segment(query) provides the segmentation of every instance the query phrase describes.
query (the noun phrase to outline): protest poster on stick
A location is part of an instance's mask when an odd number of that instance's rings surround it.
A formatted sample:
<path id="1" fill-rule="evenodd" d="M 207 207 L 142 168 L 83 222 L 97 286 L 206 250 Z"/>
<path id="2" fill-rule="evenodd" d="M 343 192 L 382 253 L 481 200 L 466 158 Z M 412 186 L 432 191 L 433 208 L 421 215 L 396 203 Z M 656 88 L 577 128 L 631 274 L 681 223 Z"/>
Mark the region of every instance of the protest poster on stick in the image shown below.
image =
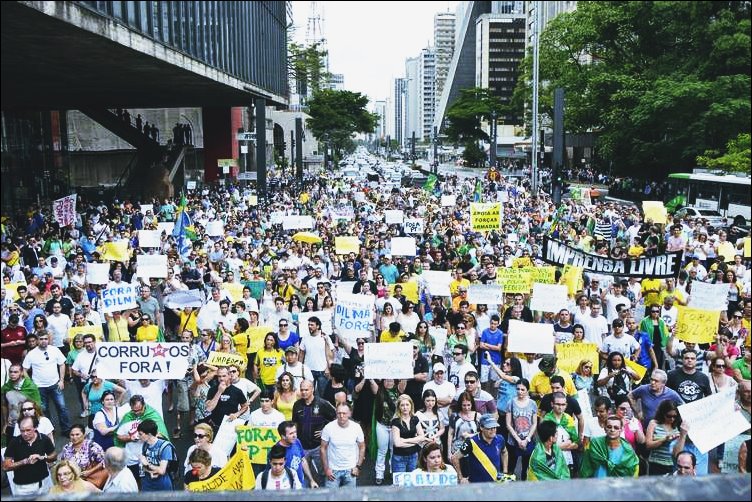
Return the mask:
<path id="1" fill-rule="evenodd" d="M 372 379 L 409 379 L 413 378 L 412 355 L 412 343 L 366 343 L 364 346 L 364 377 Z"/>
<path id="2" fill-rule="evenodd" d="M 385 223 L 390 224 L 402 224 L 404 217 L 404 212 L 401 210 L 384 210 L 385 219 Z"/>
<path id="3" fill-rule="evenodd" d="M 282 219 L 283 230 L 287 230 L 310 229 L 314 226 L 312 217 L 307 215 L 290 215 L 288 216 L 283 216 Z"/>
<path id="4" fill-rule="evenodd" d="M 152 278 L 166 278 L 168 272 L 167 255 L 137 255 L 137 276 L 145 279 Z"/>
<path id="5" fill-rule="evenodd" d="M 728 294 L 729 284 L 725 283 L 714 284 L 697 281 L 693 281 L 691 291 L 688 302 L 688 306 L 692 308 L 704 310 L 726 310 Z"/>
<path id="6" fill-rule="evenodd" d="M 279 441 L 279 436 L 276 427 L 262 427 L 244 425 L 235 427 L 236 441 L 239 448 L 247 446 L 248 450 L 248 456 L 252 464 L 257 464 L 266 465 L 269 450 Z"/>
<path id="7" fill-rule="evenodd" d="M 211 351 L 207 359 L 206 364 L 218 367 L 224 367 L 234 365 L 241 367 L 246 366 L 246 359 L 238 354 L 228 353 L 215 351 Z"/>
<path id="8" fill-rule="evenodd" d="M 497 276 L 496 280 L 497 284 L 502 285 L 505 293 L 518 293 L 529 294 L 532 288 L 532 278 L 530 269 L 516 268 L 505 268 L 501 267 L 497 269 Z"/>
<path id="9" fill-rule="evenodd" d="M 74 194 L 58 199 L 53 202 L 53 216 L 56 222 L 62 227 L 72 225 L 76 219 L 76 206 L 77 194 Z"/>
<path id="10" fill-rule="evenodd" d="M 189 307 L 196 308 L 200 308 L 203 304 L 204 299 L 201 290 L 179 290 L 171 293 L 165 297 L 165 305 L 166 307 L 175 309 Z"/>
<path id="11" fill-rule="evenodd" d="M 442 195 L 440 201 L 441 207 L 454 207 L 456 204 L 456 195 L 450 194 L 446 194 L 448 195 Z"/>
<path id="12" fill-rule="evenodd" d="M 567 297 L 568 291 L 566 285 L 545 284 L 533 283 L 533 291 L 530 304 L 530 309 L 545 312 L 559 312 L 562 308 L 566 308 L 567 304 Z"/>
<path id="13" fill-rule="evenodd" d="M 677 407 L 682 419 L 688 426 L 688 433 L 691 440 L 703 454 L 749 429 L 750 425 L 741 412 L 735 409 L 735 400 L 736 386 L 731 387 L 727 386 L 709 396 Z"/>
<path id="14" fill-rule="evenodd" d="M 158 230 L 138 230 L 138 240 L 140 248 L 159 248 L 161 245 L 161 232 Z"/>
<path id="15" fill-rule="evenodd" d="M 549 324 L 529 323 L 512 319 L 510 319 L 509 324 L 508 347 L 509 352 L 552 354 L 554 353 L 554 338 L 553 325 Z"/>
<path id="16" fill-rule="evenodd" d="M 88 263 L 86 266 L 87 278 L 87 282 L 91 284 L 108 284 L 110 280 L 109 275 L 110 265 L 106 263 Z"/>
<path id="17" fill-rule="evenodd" d="M 359 252 L 361 243 L 357 237 L 353 236 L 336 236 L 335 239 L 335 250 L 336 254 L 341 255 L 347 255 L 350 253 L 354 253 L 357 255 Z"/>
<path id="18" fill-rule="evenodd" d="M 97 345 L 96 352 L 98 376 L 103 379 L 183 379 L 188 368 L 188 358 L 191 351 L 189 343 L 153 342 L 132 343 L 126 342 L 102 342 Z"/>
<path id="19" fill-rule="evenodd" d="M 405 219 L 403 223 L 403 228 L 406 234 L 423 234 L 424 230 L 424 220 L 421 218 L 411 218 L 409 219 Z"/>
<path id="20" fill-rule="evenodd" d="M 452 282 L 451 272 L 445 271 L 424 270 L 420 277 L 428 291 L 433 296 L 439 296 L 450 297 L 451 295 L 450 286 L 451 280 Z"/>
<path id="21" fill-rule="evenodd" d="M 502 219 L 502 206 L 500 202 L 494 203 L 470 203 L 470 209 L 471 226 L 474 231 L 499 230 Z"/>
<path id="22" fill-rule="evenodd" d="M 417 253 L 415 238 L 411 237 L 395 237 L 391 239 L 391 254 L 395 256 L 405 256 L 414 257 Z"/>
<path id="23" fill-rule="evenodd" d="M 599 361 L 599 356 L 598 345 L 594 343 L 561 343 L 555 345 L 557 360 L 557 367 L 561 370 L 567 373 L 574 373 L 581 360 L 588 360 L 596 366 Z"/>
<path id="24" fill-rule="evenodd" d="M 469 284 L 468 291 L 467 300 L 472 304 L 498 305 L 504 303 L 504 289 L 501 285 L 488 283 L 490 284 Z"/>

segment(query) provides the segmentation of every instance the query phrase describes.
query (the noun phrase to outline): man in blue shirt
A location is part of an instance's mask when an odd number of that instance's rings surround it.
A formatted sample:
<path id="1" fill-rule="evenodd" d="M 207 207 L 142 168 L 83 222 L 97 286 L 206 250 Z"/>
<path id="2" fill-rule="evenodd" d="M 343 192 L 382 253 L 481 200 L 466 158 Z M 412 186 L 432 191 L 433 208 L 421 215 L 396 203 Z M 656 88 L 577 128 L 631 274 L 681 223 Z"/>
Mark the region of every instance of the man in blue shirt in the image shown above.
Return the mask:
<path id="1" fill-rule="evenodd" d="M 382 263 L 379 267 L 379 271 L 387 284 L 395 284 L 399 276 L 399 272 L 396 266 L 391 263 L 392 257 L 390 254 L 385 254 L 387 255 L 382 256 Z"/>
<path id="2" fill-rule="evenodd" d="M 636 411 L 637 418 L 641 420 L 643 427 L 647 428 L 648 423 L 654 416 L 660 402 L 667 400 L 673 400 L 678 406 L 684 403 L 679 394 L 666 386 L 668 376 L 664 370 L 658 369 L 654 369 L 650 377 L 650 383 L 642 385 L 631 391 L 628 396 L 632 409 Z M 637 401 L 640 401 L 640 406 L 637 405 Z"/>
<path id="3" fill-rule="evenodd" d="M 639 356 L 636 362 L 648 369 L 641 383 L 649 383 L 650 374 L 652 369 L 657 367 L 657 361 L 652 340 L 649 334 L 639 330 L 635 318 L 631 316 L 627 316 L 625 323 L 627 330 L 627 335 L 633 336 L 640 346 Z"/>
<path id="4" fill-rule="evenodd" d="M 297 438 L 297 428 L 295 422 L 286 420 L 280 423 L 277 428 L 280 439 L 277 444 L 285 449 L 285 466 L 296 472 L 304 487 L 318 488 L 319 485 L 313 476 L 305 456 L 305 452 L 301 442 Z"/>
<path id="5" fill-rule="evenodd" d="M 500 322 L 500 318 L 496 313 L 490 317 L 490 327 L 483 330 L 480 339 L 478 356 L 481 364 L 481 372 L 480 377 L 483 387 L 487 392 L 492 393 L 493 382 L 496 382 L 500 378 L 495 371 L 490 371 L 489 356 L 491 361 L 501 368 L 502 362 L 502 349 L 504 338 L 504 334 L 499 328 Z"/>
<path id="6" fill-rule="evenodd" d="M 508 455 L 505 445 L 505 438 L 496 432 L 499 423 L 493 414 L 484 414 L 480 417 L 479 424 L 480 429 L 479 433 L 465 440 L 460 448 L 451 458 L 451 462 L 458 474 L 461 483 L 494 482 L 501 480 L 508 467 Z M 460 462 L 461 458 L 467 458 L 466 469 L 462 469 Z"/>

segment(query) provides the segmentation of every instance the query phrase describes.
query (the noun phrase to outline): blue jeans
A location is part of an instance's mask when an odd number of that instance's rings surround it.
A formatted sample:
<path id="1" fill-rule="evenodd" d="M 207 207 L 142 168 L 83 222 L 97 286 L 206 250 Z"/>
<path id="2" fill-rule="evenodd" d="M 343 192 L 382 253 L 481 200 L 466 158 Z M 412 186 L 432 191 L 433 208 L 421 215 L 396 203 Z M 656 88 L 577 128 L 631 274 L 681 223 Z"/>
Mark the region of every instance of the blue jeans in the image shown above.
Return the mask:
<path id="1" fill-rule="evenodd" d="M 392 469 L 392 473 L 401 472 L 410 472 L 416 469 L 417 465 L 418 453 L 407 455 L 399 455 L 393 454 L 391 461 Z"/>
<path id="2" fill-rule="evenodd" d="M 326 478 L 325 485 L 326 488 L 335 488 L 348 486 L 355 487 L 356 485 L 356 478 L 352 476 L 350 468 L 346 470 L 332 470 L 335 479 L 333 480 Z"/>
<path id="3" fill-rule="evenodd" d="M 318 397 L 322 397 L 324 391 L 329 380 L 326 375 L 324 371 L 317 371 L 311 370 L 314 381 L 316 385 L 315 393 Z"/>
<path id="4" fill-rule="evenodd" d="M 53 385 L 48 387 L 39 387 L 41 397 L 43 413 L 49 418 L 51 418 L 51 414 L 49 408 L 49 403 L 50 397 L 54 404 L 58 414 L 60 430 L 66 436 L 71 427 L 71 422 L 65 402 L 63 392 L 59 387 L 57 383 Z"/>

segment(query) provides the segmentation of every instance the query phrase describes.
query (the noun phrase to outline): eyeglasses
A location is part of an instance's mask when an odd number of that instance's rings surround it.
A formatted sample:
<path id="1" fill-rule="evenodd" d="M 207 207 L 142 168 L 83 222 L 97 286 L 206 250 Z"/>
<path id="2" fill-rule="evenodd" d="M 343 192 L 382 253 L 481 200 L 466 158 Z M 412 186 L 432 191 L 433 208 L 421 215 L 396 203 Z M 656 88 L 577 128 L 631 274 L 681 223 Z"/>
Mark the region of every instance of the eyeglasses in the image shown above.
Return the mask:
<path id="1" fill-rule="evenodd" d="M 267 398 L 262 398 L 261 397 L 260 402 L 268 402 L 272 400 L 268 398 Z"/>
<path id="2" fill-rule="evenodd" d="M 463 382 L 467 385 L 468 384 L 473 384 L 477 382 L 477 380 L 466 380 Z"/>
<path id="3" fill-rule="evenodd" d="M 583 369 L 592 369 L 592 366 L 588 365 L 586 366 L 584 366 Z"/>
<path id="4" fill-rule="evenodd" d="M 650 313 L 652 314 L 656 314 L 661 312 L 658 310 L 651 310 Z"/>
<path id="5" fill-rule="evenodd" d="M 724 364 L 717 364 L 713 366 L 716 368 L 724 368 L 727 366 Z"/>
<path id="6" fill-rule="evenodd" d="M 200 434 L 194 433 L 193 436 L 195 438 L 202 439 L 208 437 L 204 434 Z"/>
<path id="7" fill-rule="evenodd" d="M 743 316 L 741 315 L 735 315 L 732 317 L 739 319 L 743 318 Z"/>
<path id="8" fill-rule="evenodd" d="M 26 412 L 27 411 L 35 411 L 35 408 L 31 407 L 31 408 L 24 407 L 23 409 L 22 407 L 22 411 Z"/>
<path id="9" fill-rule="evenodd" d="M 234 369 L 230 369 L 232 370 L 228 370 L 228 373 L 238 373 L 238 370 Z"/>
<path id="10" fill-rule="evenodd" d="M 565 406 L 567 405 L 566 401 L 565 403 L 553 403 L 554 406 Z"/>
<path id="11" fill-rule="evenodd" d="M 455 356 L 459 356 L 464 354 L 461 352 L 453 352 L 454 357 Z"/>
<path id="12" fill-rule="evenodd" d="M 286 323 L 282 324 L 279 324 L 279 327 L 286 327 L 289 325 Z"/>
<path id="13" fill-rule="evenodd" d="M 605 428 L 605 430 L 620 430 L 621 428 L 621 426 L 611 426 L 607 425 Z"/>
<path id="14" fill-rule="evenodd" d="M 627 411 L 631 408 L 624 406 L 619 406 L 618 409 L 620 410 Z"/>

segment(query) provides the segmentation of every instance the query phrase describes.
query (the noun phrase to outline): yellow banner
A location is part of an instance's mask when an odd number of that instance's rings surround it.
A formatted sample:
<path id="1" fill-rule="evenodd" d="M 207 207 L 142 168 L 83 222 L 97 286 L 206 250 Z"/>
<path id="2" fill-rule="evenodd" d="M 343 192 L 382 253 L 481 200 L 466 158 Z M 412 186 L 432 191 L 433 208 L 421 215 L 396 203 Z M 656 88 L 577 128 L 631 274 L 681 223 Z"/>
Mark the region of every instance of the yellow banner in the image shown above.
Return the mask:
<path id="1" fill-rule="evenodd" d="M 122 240 L 124 241 L 110 242 L 106 242 L 98 248 L 102 260 L 109 261 L 116 261 L 126 263 L 129 261 L 128 241 Z"/>
<path id="2" fill-rule="evenodd" d="M 274 332 L 274 328 L 267 326 L 259 326 L 255 327 L 251 327 L 246 331 L 249 335 L 250 342 L 247 351 L 248 355 L 249 354 L 255 353 L 263 349 L 263 341 L 266 334 L 270 332 Z"/>
<path id="3" fill-rule="evenodd" d="M 236 426 L 236 440 L 239 448 L 247 447 L 249 453 L 249 457 L 252 464 L 267 464 L 267 458 L 268 452 L 279 440 L 279 435 L 275 427 Z"/>
<path id="4" fill-rule="evenodd" d="M 737 251 L 732 243 L 725 241 L 727 242 L 720 243 L 717 250 L 717 256 L 723 256 L 726 262 L 734 262 L 734 257 Z"/>
<path id="5" fill-rule="evenodd" d="M 242 294 L 244 286 L 240 283 L 233 282 L 231 283 L 222 283 L 222 289 L 228 293 L 233 303 L 238 302 L 242 300 Z"/>
<path id="6" fill-rule="evenodd" d="M 743 240 L 743 257 L 748 258 L 752 257 L 752 251 L 751 247 L 752 238 L 746 236 Z"/>
<path id="7" fill-rule="evenodd" d="M 582 276 L 583 272 L 583 268 L 569 265 L 565 265 L 563 269 L 562 275 L 559 281 L 559 284 L 566 285 L 568 289 L 568 293 L 570 296 L 574 296 L 578 290 L 583 289 L 583 281 Z"/>
<path id="8" fill-rule="evenodd" d="M 513 264 L 512 266 L 516 268 L 524 268 L 522 267 L 529 268 L 527 267 L 532 268 L 533 266 L 532 262 L 530 258 L 530 257 L 525 256 L 527 257 L 522 257 L 516 258 L 513 260 Z"/>
<path id="9" fill-rule="evenodd" d="M 4 289 L 5 289 L 7 294 L 10 295 L 11 300 L 15 301 L 20 298 L 19 292 L 18 294 L 17 288 L 21 286 L 26 286 L 26 284 L 19 282 L 14 283 L 9 283 L 4 285 Z"/>
<path id="10" fill-rule="evenodd" d="M 418 303 L 418 282 L 410 281 L 406 283 L 399 283 L 400 286 L 402 286 L 402 294 L 405 294 L 406 299 L 416 304 Z M 394 288 L 396 284 L 391 284 L 388 286 L 391 295 L 394 295 Z"/>
<path id="11" fill-rule="evenodd" d="M 242 491 L 251 490 L 255 487 L 256 479 L 250 462 L 247 453 L 239 448 L 236 452 L 222 469 L 218 473 L 203 481 L 199 481 L 191 483 L 187 487 L 189 491 Z"/>
<path id="12" fill-rule="evenodd" d="M 93 334 L 98 342 L 104 341 L 104 336 L 102 327 L 101 323 L 97 325 L 90 325 L 78 327 L 70 327 L 68 331 L 68 336 L 72 341 L 75 336 L 79 334 L 84 335 L 89 334 Z"/>
<path id="13" fill-rule="evenodd" d="M 556 284 L 555 278 L 556 266 L 539 266 L 537 267 L 533 267 L 525 268 L 525 270 L 529 270 L 532 278 L 532 282 L 536 283 L 547 284 Z"/>
<path id="14" fill-rule="evenodd" d="M 645 216 L 645 221 L 651 220 L 654 224 L 665 224 L 667 221 L 667 211 L 662 201 L 643 201 L 643 209 Z"/>
<path id="15" fill-rule="evenodd" d="M 357 237 L 353 236 L 336 236 L 335 239 L 335 250 L 336 254 L 341 255 L 346 255 L 352 252 L 357 255 L 359 252 L 361 243 Z"/>
<path id="16" fill-rule="evenodd" d="M 503 286 L 503 290 L 505 294 L 510 293 L 518 293 L 529 294 L 532 289 L 532 274 L 529 268 L 525 269 L 517 268 L 505 268 L 499 267 L 497 270 L 497 283 Z"/>
<path id="17" fill-rule="evenodd" d="M 675 334 L 680 340 L 688 342 L 703 343 L 713 343 L 718 327 L 720 312 L 690 308 L 688 307 L 678 306 L 678 317 L 675 330 Z"/>
<path id="18" fill-rule="evenodd" d="M 561 343 L 555 344 L 555 348 L 557 359 L 557 367 L 568 373 L 573 373 L 577 368 L 579 364 L 582 360 L 588 360 L 592 362 L 594 367 L 593 374 L 597 374 L 597 369 L 599 365 L 599 355 L 597 343 Z"/>
<path id="19" fill-rule="evenodd" d="M 647 371 L 647 368 L 635 362 L 630 359 L 625 359 L 626 365 L 631 369 L 636 372 L 641 381 L 643 379 Z"/>
<path id="20" fill-rule="evenodd" d="M 212 351 L 208 357 L 206 363 L 213 366 L 222 367 L 231 365 L 235 365 L 239 367 L 246 367 L 246 360 L 241 355 L 237 354 Z"/>
<path id="21" fill-rule="evenodd" d="M 477 231 L 498 230 L 501 225 L 501 203 L 470 203 L 470 210 L 471 226 L 473 230 Z"/>

